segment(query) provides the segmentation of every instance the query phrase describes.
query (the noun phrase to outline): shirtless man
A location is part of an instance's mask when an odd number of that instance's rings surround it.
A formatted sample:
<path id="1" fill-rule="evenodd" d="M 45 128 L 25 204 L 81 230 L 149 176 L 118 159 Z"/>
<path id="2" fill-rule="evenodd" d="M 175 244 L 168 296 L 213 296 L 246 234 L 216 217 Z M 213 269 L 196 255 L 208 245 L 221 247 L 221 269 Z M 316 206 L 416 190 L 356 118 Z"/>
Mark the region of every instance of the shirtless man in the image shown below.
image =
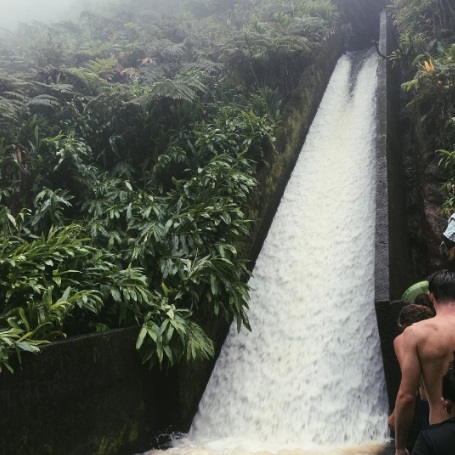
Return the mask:
<path id="1" fill-rule="evenodd" d="M 431 318 L 434 316 L 433 310 L 428 307 L 411 303 L 403 307 L 399 315 L 397 323 L 399 328 L 403 331 L 408 327 L 415 323 Z M 401 371 L 403 360 L 403 332 L 394 339 L 393 344 L 394 349 Z M 422 384 L 419 388 L 420 401 L 424 399 L 427 404 L 427 397 Z M 389 418 L 388 421 L 389 426 L 394 430 L 395 426 L 395 410 Z M 428 410 L 426 410 L 426 427 L 428 427 Z"/>
<path id="2" fill-rule="evenodd" d="M 441 404 L 442 388 L 442 378 L 446 372 L 453 355 L 455 347 L 455 272 L 442 271 L 434 274 L 429 278 L 429 295 L 434 305 L 436 313 L 435 317 L 414 324 L 406 329 L 403 334 L 402 379 L 395 406 L 395 420 L 396 430 L 395 435 L 396 455 L 409 455 L 406 446 L 406 441 L 413 417 L 416 397 L 421 376 L 425 388 L 430 406 L 430 424 L 434 424 L 446 419 L 449 416 Z"/>

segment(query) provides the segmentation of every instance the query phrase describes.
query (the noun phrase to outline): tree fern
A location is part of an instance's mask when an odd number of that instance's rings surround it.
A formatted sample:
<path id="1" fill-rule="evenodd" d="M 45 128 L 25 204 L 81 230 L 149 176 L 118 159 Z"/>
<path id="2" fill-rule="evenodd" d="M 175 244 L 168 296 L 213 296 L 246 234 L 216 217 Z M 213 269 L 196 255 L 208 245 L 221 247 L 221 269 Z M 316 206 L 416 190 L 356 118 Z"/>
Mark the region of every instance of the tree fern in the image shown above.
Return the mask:
<path id="1" fill-rule="evenodd" d="M 99 77 L 109 81 L 114 77 L 114 75 L 118 70 L 118 64 L 117 59 L 112 57 L 108 58 L 92 60 L 85 64 L 85 66 L 89 71 L 98 75 Z"/>
<path id="2" fill-rule="evenodd" d="M 202 59 L 196 62 L 186 63 L 182 65 L 183 68 L 190 71 L 195 71 L 205 75 L 212 75 L 221 73 L 225 66 L 221 63 L 215 62 L 206 59 Z"/>
<path id="3" fill-rule="evenodd" d="M 62 94 L 65 95 L 76 95 L 76 93 L 72 84 L 56 83 L 57 84 L 52 84 L 48 86 L 48 91 L 49 89 L 50 93 L 57 97 Z"/>
<path id="4" fill-rule="evenodd" d="M 173 79 L 163 79 L 153 84 L 150 89 L 150 93 L 147 99 L 148 103 L 160 98 L 168 98 L 174 100 L 183 100 L 191 102 L 196 100 L 199 93 L 202 93 L 206 91 L 206 87 L 199 79 L 198 75 L 184 75 Z"/>
<path id="5" fill-rule="evenodd" d="M 21 103 L 15 100 L 8 99 L 0 96 L 0 136 L 8 136 L 19 126 L 21 114 L 25 110 L 25 106 Z"/>
<path id="6" fill-rule="evenodd" d="M 54 114 L 60 110 L 61 106 L 59 100 L 55 97 L 48 95 L 42 94 L 44 95 L 39 95 L 31 99 L 28 104 L 28 107 L 32 113 L 36 113 L 44 115 L 50 115 Z"/>
<path id="7" fill-rule="evenodd" d="M 69 82 L 75 87 L 83 93 L 90 95 L 97 95 L 106 90 L 108 90 L 108 83 L 96 74 L 87 70 L 75 68 L 70 68 L 64 71 Z"/>
<path id="8" fill-rule="evenodd" d="M 150 85 L 164 78 L 172 77 L 176 70 L 175 65 L 167 64 L 156 65 L 154 64 L 146 64 L 148 65 L 141 66 L 139 72 L 139 77 L 141 84 Z"/>
<path id="9" fill-rule="evenodd" d="M 315 41 L 320 39 L 327 34 L 327 28 L 326 24 L 324 20 L 318 17 L 294 17 L 290 22 L 287 28 L 288 32 L 294 35 L 299 35 L 306 38 L 306 46 L 310 45 L 308 39 L 314 40 Z"/>

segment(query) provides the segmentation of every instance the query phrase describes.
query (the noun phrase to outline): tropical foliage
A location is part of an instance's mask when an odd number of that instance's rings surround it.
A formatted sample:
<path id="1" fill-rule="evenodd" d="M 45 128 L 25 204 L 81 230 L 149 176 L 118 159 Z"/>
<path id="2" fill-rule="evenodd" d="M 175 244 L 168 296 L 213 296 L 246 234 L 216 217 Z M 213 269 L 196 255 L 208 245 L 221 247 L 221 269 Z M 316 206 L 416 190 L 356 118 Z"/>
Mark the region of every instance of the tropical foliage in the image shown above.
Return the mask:
<path id="1" fill-rule="evenodd" d="M 337 25 L 338 12 L 330 0 L 245 0 L 233 2 L 214 0 L 191 0 L 178 2 L 138 1 L 124 2 L 113 8 L 82 12 L 79 23 L 22 24 L 16 32 L 0 34 L 0 279 L 0 364 L 11 369 L 11 355 L 38 351 L 41 345 L 74 334 L 132 325 L 140 326 L 137 346 L 145 363 L 165 365 L 213 356 L 213 344 L 197 321 L 219 316 L 250 328 L 247 315 L 248 295 L 246 263 L 239 249 L 249 234 L 252 220 L 248 220 L 247 208 L 258 168 L 265 166 L 274 152 L 274 127 L 281 101 L 297 83 L 299 75 Z"/>
<path id="2" fill-rule="evenodd" d="M 408 106 L 416 116 L 422 136 L 426 143 L 438 150 L 441 155 L 440 163 L 447 170 L 449 181 L 440 189 L 446 194 L 446 201 L 442 208 L 443 215 L 449 217 L 455 210 L 455 47 L 455 5 L 450 0 L 393 0 L 391 9 L 394 13 L 400 34 L 400 49 L 394 56 L 404 63 L 405 73 L 409 80 L 402 85 L 407 94 L 409 102 Z"/>

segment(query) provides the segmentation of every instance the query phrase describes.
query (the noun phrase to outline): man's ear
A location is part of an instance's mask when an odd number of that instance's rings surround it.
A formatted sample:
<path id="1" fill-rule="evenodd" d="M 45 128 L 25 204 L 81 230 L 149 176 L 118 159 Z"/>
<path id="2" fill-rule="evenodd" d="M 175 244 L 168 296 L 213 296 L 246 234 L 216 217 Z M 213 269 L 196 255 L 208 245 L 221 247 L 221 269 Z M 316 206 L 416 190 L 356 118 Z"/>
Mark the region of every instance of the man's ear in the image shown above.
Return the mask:
<path id="1" fill-rule="evenodd" d="M 433 306 L 436 302 L 436 300 L 433 293 L 431 292 L 428 293 L 430 301 L 433 303 Z"/>
<path id="2" fill-rule="evenodd" d="M 452 401 L 448 399 L 443 399 L 445 398 L 441 397 L 441 400 L 444 408 L 449 415 L 452 411 L 453 407 L 453 403 Z"/>

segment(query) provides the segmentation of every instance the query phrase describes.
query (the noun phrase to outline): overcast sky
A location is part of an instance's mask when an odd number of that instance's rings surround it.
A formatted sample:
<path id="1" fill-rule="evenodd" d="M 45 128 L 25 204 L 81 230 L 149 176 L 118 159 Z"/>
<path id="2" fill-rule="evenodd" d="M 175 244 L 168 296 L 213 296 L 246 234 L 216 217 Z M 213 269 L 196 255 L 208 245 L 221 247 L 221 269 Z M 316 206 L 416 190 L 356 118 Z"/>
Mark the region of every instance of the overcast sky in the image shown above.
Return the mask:
<path id="1" fill-rule="evenodd" d="M 81 11 L 90 7 L 94 2 L 93 0 L 0 0 L 0 27 L 15 28 L 19 22 L 30 22 L 35 20 L 45 22 L 49 22 L 67 19 L 75 19 L 77 20 Z"/>

